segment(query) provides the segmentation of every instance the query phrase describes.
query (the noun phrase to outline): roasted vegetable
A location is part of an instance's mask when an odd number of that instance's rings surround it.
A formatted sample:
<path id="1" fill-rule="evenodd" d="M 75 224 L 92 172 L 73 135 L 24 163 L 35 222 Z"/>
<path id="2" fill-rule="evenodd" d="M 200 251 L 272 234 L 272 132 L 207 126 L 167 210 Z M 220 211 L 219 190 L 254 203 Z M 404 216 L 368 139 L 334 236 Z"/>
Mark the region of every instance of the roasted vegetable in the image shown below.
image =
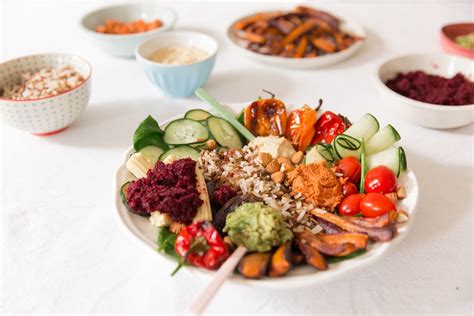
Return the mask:
<path id="1" fill-rule="evenodd" d="M 315 131 L 314 126 L 316 122 L 316 111 L 308 106 L 306 105 L 299 109 L 294 110 L 289 114 L 288 119 L 285 137 L 291 141 L 298 151 L 305 151 L 308 146 L 313 138 Z"/>
<path id="2" fill-rule="evenodd" d="M 328 269 L 328 265 L 323 255 L 316 249 L 305 243 L 305 241 L 297 239 L 297 243 L 300 249 L 304 255 L 307 263 L 309 264 L 318 270 L 326 270 Z"/>
<path id="3" fill-rule="evenodd" d="M 337 234 L 333 234 L 329 235 L 325 234 L 318 234 L 317 237 L 321 240 L 326 243 L 333 244 L 349 244 L 354 246 L 357 249 L 355 250 L 364 249 L 367 247 L 368 239 L 368 235 L 360 233 L 341 233 Z"/>
<path id="4" fill-rule="evenodd" d="M 284 136 L 286 128 L 287 116 L 285 104 L 281 101 L 272 97 L 269 99 L 260 99 L 247 106 L 244 113 L 244 119 L 245 127 L 249 130 L 256 136 L 267 136 L 271 135 L 276 136 Z"/>
<path id="5" fill-rule="evenodd" d="M 130 181 L 129 181 L 122 185 L 120 192 L 122 202 L 127 209 L 131 212 L 141 216 L 147 217 L 151 215 L 147 212 L 143 211 L 143 212 L 135 210 L 128 205 L 128 186 L 130 185 Z"/>
<path id="6" fill-rule="evenodd" d="M 304 242 L 317 250 L 322 253 L 328 255 L 336 256 L 346 250 L 347 246 L 345 243 L 334 243 L 330 244 L 322 241 L 318 236 L 308 231 L 304 231 L 296 234 L 296 238 Z"/>
<path id="7" fill-rule="evenodd" d="M 271 257 L 271 252 L 260 253 L 256 252 L 255 253 L 251 253 L 244 256 L 241 260 L 238 267 L 238 271 L 246 278 L 255 279 L 265 276 L 268 268 Z"/>
<path id="8" fill-rule="evenodd" d="M 355 224 L 366 227 L 375 228 L 383 228 L 395 223 L 397 217 L 397 213 L 393 211 L 377 217 L 372 218 L 356 217 L 345 217 L 343 218 Z"/>
<path id="9" fill-rule="evenodd" d="M 292 261 L 293 265 L 297 265 L 303 263 L 305 258 L 303 254 L 299 250 L 294 250 L 294 248 L 291 255 L 292 257 Z"/>
<path id="10" fill-rule="evenodd" d="M 291 242 L 286 242 L 278 247 L 272 256 L 271 259 L 270 267 L 268 275 L 272 277 L 282 276 L 286 274 L 292 267 Z"/>
<path id="11" fill-rule="evenodd" d="M 243 196 L 239 195 L 232 198 L 225 203 L 217 212 L 212 222 L 215 228 L 216 228 L 222 235 L 224 226 L 225 226 L 226 220 L 227 215 L 232 212 L 239 206 L 245 202 L 252 202 L 256 201 L 252 198 L 248 196 Z"/>

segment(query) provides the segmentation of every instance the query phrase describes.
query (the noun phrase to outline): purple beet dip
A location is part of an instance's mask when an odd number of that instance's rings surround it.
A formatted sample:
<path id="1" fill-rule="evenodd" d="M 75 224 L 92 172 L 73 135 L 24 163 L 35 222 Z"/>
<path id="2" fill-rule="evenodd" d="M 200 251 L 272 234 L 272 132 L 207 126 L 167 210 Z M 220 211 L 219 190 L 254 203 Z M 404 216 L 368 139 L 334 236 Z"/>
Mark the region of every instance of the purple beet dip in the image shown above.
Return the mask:
<path id="1" fill-rule="evenodd" d="M 131 182 L 127 190 L 127 200 L 129 207 L 137 211 L 150 213 L 154 211 L 158 211 L 168 214 L 174 221 L 185 224 L 190 224 L 197 212 L 197 210 L 203 203 L 199 196 L 199 193 L 196 186 L 197 182 L 195 169 L 196 163 L 194 160 L 188 158 L 178 160 L 170 164 L 165 164 L 159 160 L 153 169 L 148 171 L 147 176 L 138 180 Z"/>
<path id="2" fill-rule="evenodd" d="M 474 104 L 474 83 L 469 80 L 460 73 L 451 78 L 446 78 L 434 75 L 430 75 L 422 71 L 416 71 L 405 73 L 398 73 L 396 77 L 386 82 L 386 85 L 392 90 L 406 97 L 419 101 L 433 104 L 446 105 L 461 105 Z"/>

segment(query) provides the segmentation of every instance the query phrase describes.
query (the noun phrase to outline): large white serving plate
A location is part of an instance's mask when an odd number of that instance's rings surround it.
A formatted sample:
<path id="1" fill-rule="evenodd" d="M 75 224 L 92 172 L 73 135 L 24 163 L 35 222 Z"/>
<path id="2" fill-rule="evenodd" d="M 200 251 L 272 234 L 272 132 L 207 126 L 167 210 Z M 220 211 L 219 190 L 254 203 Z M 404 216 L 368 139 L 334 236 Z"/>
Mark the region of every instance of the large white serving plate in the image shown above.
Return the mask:
<path id="1" fill-rule="evenodd" d="M 407 234 L 412 225 L 417 206 L 419 191 L 417 180 L 413 171 L 409 170 L 400 176 L 399 183 L 406 188 L 407 198 L 399 202 L 399 207 L 407 211 L 409 218 L 407 222 L 398 225 L 398 234 L 391 242 L 370 244 L 366 253 L 355 258 L 330 265 L 328 271 L 318 271 L 311 267 L 306 265 L 295 267 L 284 277 L 274 278 L 267 277 L 257 280 L 246 279 L 235 273 L 229 280 L 230 282 L 274 288 L 288 288 L 320 283 L 344 275 L 353 270 L 370 264 L 380 258 L 391 248 L 401 241 Z M 120 223 L 131 236 L 149 249 L 155 252 L 162 260 L 162 268 L 171 271 L 176 263 L 171 257 L 156 251 L 157 246 L 156 242 L 158 229 L 152 226 L 147 218 L 129 212 L 122 203 L 120 195 L 120 188 L 125 182 L 136 179 L 125 167 L 126 162 L 134 151 L 131 147 L 125 154 L 122 163 L 116 172 L 114 183 L 115 210 Z M 186 266 L 189 271 L 210 277 L 215 272 L 190 266 Z M 230 106 L 237 113 L 241 110 L 242 105 Z M 160 126 L 164 126 L 169 122 L 183 116 L 179 116 L 161 123 Z"/>
<path id="2" fill-rule="evenodd" d="M 228 40 L 244 55 L 249 58 L 265 64 L 284 68 L 301 69 L 318 68 L 338 63 L 348 58 L 356 53 L 363 45 L 366 39 L 366 34 L 362 26 L 355 22 L 348 19 L 341 18 L 341 29 L 347 32 L 360 37 L 361 39 L 346 49 L 341 51 L 321 56 L 306 58 L 290 58 L 260 54 L 247 49 L 239 44 L 239 39 L 233 29 L 234 25 L 239 21 L 254 14 L 240 18 L 230 25 L 227 31 Z"/>

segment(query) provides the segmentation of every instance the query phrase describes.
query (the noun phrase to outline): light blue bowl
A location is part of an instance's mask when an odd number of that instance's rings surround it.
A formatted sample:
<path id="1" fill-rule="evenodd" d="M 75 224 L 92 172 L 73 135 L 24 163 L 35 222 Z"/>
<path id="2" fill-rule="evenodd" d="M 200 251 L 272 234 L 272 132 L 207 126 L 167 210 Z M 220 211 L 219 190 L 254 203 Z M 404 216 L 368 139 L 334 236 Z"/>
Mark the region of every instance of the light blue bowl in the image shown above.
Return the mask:
<path id="1" fill-rule="evenodd" d="M 172 97 L 186 97 L 192 95 L 196 89 L 204 85 L 207 81 L 214 66 L 218 47 L 217 42 L 211 37 L 202 33 L 187 31 L 173 31 L 161 33 L 138 46 L 135 52 L 136 59 L 141 63 L 149 79 L 166 94 Z M 195 63 L 182 65 L 164 64 L 151 61 L 149 57 L 157 50 L 164 47 L 195 47 L 208 52 L 209 56 L 205 59 Z"/>

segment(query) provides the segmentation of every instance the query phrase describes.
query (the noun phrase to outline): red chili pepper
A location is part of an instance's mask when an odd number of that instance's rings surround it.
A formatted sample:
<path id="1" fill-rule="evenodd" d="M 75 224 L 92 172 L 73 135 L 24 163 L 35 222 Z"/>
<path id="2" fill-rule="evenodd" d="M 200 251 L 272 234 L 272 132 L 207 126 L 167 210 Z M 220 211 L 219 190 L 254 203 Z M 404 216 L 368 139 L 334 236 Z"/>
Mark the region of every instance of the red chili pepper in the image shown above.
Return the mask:
<path id="1" fill-rule="evenodd" d="M 331 143 L 336 136 L 343 133 L 349 126 L 343 119 L 342 117 L 330 111 L 326 111 L 320 116 L 315 125 L 316 132 L 311 142 L 311 144 L 321 143 L 319 142 Z"/>
<path id="2" fill-rule="evenodd" d="M 210 222 L 201 221 L 182 228 L 175 241 L 175 249 L 177 253 L 181 258 L 180 263 L 173 273 L 174 275 L 185 262 L 188 262 L 196 266 L 212 270 L 217 268 L 226 260 L 229 255 L 227 247 L 218 232 Z"/>

